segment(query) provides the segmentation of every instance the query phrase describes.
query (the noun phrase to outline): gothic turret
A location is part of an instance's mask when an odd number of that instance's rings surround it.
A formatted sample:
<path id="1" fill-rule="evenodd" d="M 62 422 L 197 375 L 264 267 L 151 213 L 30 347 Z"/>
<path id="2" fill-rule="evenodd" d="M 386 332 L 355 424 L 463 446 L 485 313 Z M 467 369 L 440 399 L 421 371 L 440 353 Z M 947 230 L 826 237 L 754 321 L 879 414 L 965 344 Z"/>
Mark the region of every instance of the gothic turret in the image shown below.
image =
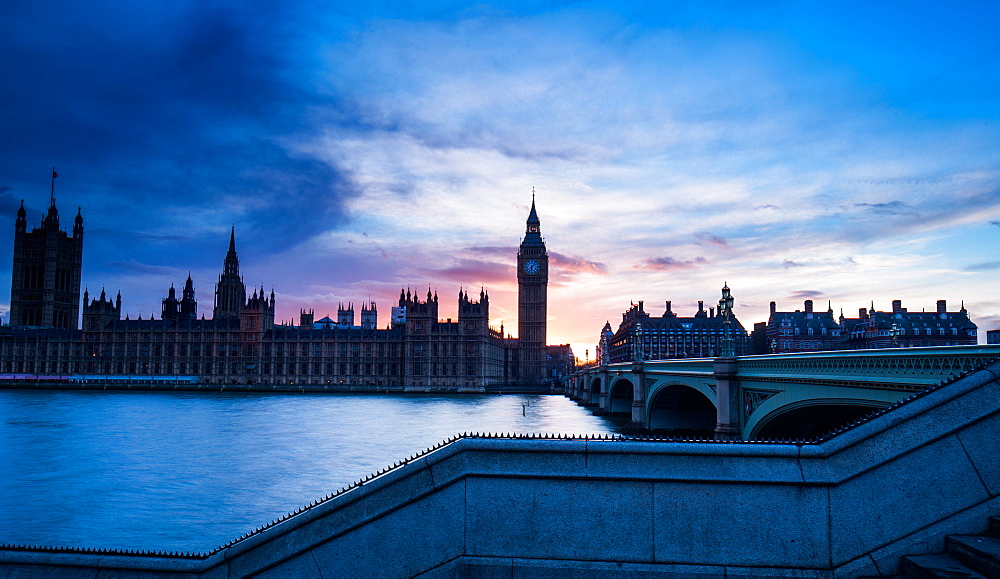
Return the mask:
<path id="1" fill-rule="evenodd" d="M 239 262 L 235 245 L 235 230 L 233 226 L 228 250 L 224 262 L 223 272 L 220 276 L 216 287 L 215 306 L 213 315 L 214 319 L 238 319 L 243 306 L 246 301 L 246 289 L 242 278 L 239 272 Z"/>
<path id="2" fill-rule="evenodd" d="M 192 279 L 189 272 L 182 294 L 182 299 L 180 305 L 180 313 L 179 318 L 184 319 L 193 320 L 197 319 L 197 302 L 195 298 L 195 292 Z"/>
<path id="3" fill-rule="evenodd" d="M 82 261 L 82 216 L 78 215 L 78 222 L 74 228 L 72 237 L 60 229 L 54 193 L 55 172 L 53 170 L 53 186 L 48 209 L 41 222 L 41 226 L 29 231 L 27 226 L 26 211 L 22 199 L 15 222 L 13 265 L 11 275 L 10 321 L 11 325 L 74 329 L 78 328 L 80 309 Z"/>

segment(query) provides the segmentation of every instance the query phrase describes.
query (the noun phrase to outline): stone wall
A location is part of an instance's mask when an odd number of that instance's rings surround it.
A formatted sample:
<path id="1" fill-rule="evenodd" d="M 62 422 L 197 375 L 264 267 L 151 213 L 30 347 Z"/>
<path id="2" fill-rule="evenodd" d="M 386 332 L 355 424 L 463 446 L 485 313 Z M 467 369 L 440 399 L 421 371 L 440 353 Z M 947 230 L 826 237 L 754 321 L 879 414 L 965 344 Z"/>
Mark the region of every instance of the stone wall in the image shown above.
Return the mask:
<path id="1" fill-rule="evenodd" d="M 272 576 L 376 577 L 555 576 L 744 576 L 847 577 L 894 574 L 901 555 L 941 551 L 945 534 L 982 532 L 990 515 L 1000 514 L 1000 363 L 994 363 L 817 444 L 701 443 L 619 440 L 465 437 L 449 442 L 204 557 L 0 549 L 0 576 L 93 574 L 116 569 L 138 577 L 175 573 L 213 577 Z"/>

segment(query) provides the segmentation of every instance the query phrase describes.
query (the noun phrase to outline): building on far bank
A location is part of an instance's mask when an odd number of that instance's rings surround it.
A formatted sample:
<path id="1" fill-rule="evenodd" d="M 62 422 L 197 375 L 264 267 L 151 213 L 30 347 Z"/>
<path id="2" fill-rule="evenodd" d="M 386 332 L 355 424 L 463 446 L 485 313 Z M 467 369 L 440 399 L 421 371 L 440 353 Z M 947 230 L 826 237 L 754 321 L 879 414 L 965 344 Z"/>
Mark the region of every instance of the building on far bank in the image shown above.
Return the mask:
<path id="1" fill-rule="evenodd" d="M 841 342 L 841 326 L 834 318 L 832 307 L 824 311 L 814 311 L 813 300 L 805 300 L 803 310 L 797 310 L 793 312 L 777 311 L 776 302 L 770 302 L 770 312 L 765 331 L 767 351 L 761 353 L 776 353 L 831 350 L 839 349 Z"/>
<path id="2" fill-rule="evenodd" d="M 860 308 L 858 318 L 848 318 L 841 314 L 835 321 L 832 308 L 821 312 L 814 312 L 812 300 L 805 300 L 804 309 L 791 312 L 776 311 L 775 302 L 771 302 L 771 312 L 766 328 L 768 353 L 779 353 L 827 350 L 958 345 L 973 345 L 977 343 L 977 326 L 970 320 L 967 310 L 962 306 L 959 311 L 948 312 L 946 300 L 938 300 L 935 312 L 910 312 L 902 306 L 901 300 L 892 300 L 892 311 L 884 312 L 870 308 Z"/>
<path id="3" fill-rule="evenodd" d="M 16 221 L 11 325 L 0 327 L 0 373 L 59 376 L 188 376 L 209 384 L 290 385 L 334 385 L 377 389 L 384 387 L 478 391 L 528 386 L 542 389 L 573 365 L 569 345 L 545 347 L 545 317 L 548 262 L 533 201 L 527 224 L 527 232 L 515 260 L 518 266 L 520 327 L 528 341 L 507 337 L 489 325 L 489 295 L 483 288 L 476 297 L 463 288 L 458 291 L 458 319 L 439 319 L 439 296 L 428 288 L 425 299 L 407 289 L 401 291 L 387 328 L 377 329 L 377 305 L 373 302 L 362 304 L 360 325 L 355 325 L 354 305 L 339 306 L 336 321 L 326 317 L 314 322 L 314 311 L 300 310 L 299 326 L 275 324 L 275 293 L 262 287 L 248 290 L 242 279 L 233 228 L 214 295 L 211 320 L 199 316 L 194 284 L 189 275 L 179 300 L 173 285 L 166 291 L 160 319 L 124 316 L 120 292 L 112 300 L 103 289 L 97 298 L 84 291 L 82 330 L 77 327 L 83 220 L 78 214 L 72 238 L 60 230 L 54 198 L 41 228 L 27 234 L 23 202 Z"/>
<path id="4" fill-rule="evenodd" d="M 597 350 L 600 363 L 614 363 L 634 361 L 638 355 L 643 360 L 659 360 L 680 358 L 713 357 L 722 355 L 724 338 L 728 334 L 732 338 L 735 354 L 742 355 L 750 353 L 750 342 L 746 331 L 731 311 L 732 303 L 730 289 L 727 284 L 722 290 L 722 295 L 717 308 L 711 307 L 706 312 L 703 301 L 698 301 L 698 310 L 693 317 L 680 317 L 673 311 L 671 301 L 666 301 L 663 316 L 652 316 L 644 310 L 644 302 L 633 303 L 627 311 L 622 314 L 622 321 L 616 331 L 609 337 L 610 324 L 605 324 Z M 727 311 L 729 322 L 726 326 Z"/>
<path id="5" fill-rule="evenodd" d="M 986 335 L 987 344 L 1000 344 L 1000 328 L 995 330 L 987 330 Z"/>
<path id="6" fill-rule="evenodd" d="M 53 171 L 53 191 L 46 214 L 42 218 L 40 227 L 27 230 L 27 217 L 23 199 L 17 213 L 15 225 L 10 312 L 11 325 L 54 328 L 65 330 L 77 328 L 79 319 L 82 253 L 83 249 L 83 217 L 78 209 L 71 235 L 61 229 L 54 194 L 55 171 Z"/>
<path id="7" fill-rule="evenodd" d="M 863 349 L 897 347 L 941 346 L 953 345 L 975 345 L 978 341 L 978 328 L 971 320 L 963 304 L 958 311 L 948 312 L 946 300 L 937 300 L 935 312 L 910 312 L 902 306 L 901 300 L 892 300 L 892 311 L 886 312 L 863 308 L 859 309 L 859 317 L 852 319 L 841 317 L 840 321 L 845 341 L 842 349 Z"/>

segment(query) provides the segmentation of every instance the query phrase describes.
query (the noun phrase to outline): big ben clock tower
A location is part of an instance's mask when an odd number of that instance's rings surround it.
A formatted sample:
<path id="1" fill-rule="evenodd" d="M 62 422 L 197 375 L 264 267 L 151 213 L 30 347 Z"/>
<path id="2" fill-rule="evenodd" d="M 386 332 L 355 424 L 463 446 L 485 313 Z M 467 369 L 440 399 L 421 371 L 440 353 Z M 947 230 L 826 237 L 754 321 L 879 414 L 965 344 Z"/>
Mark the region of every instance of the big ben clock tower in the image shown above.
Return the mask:
<path id="1" fill-rule="evenodd" d="M 547 364 L 546 341 L 546 316 L 548 269 L 548 258 L 544 242 L 540 232 L 540 222 L 537 216 L 533 193 L 531 209 L 526 224 L 526 233 L 520 245 L 517 257 L 518 283 L 518 332 L 519 382 L 525 385 L 539 385 L 544 382 Z"/>

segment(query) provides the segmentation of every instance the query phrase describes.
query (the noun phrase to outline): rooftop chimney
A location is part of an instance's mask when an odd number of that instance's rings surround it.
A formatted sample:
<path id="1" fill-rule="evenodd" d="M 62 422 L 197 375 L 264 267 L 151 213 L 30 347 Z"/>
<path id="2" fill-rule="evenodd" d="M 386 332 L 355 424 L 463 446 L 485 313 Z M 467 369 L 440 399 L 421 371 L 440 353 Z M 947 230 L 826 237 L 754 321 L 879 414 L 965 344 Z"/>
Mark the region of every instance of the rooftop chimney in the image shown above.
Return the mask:
<path id="1" fill-rule="evenodd" d="M 947 309 L 946 300 L 938 300 L 937 303 L 937 312 L 940 313 L 946 313 Z"/>
<path id="2" fill-rule="evenodd" d="M 859 308 L 859 319 L 863 321 L 867 321 L 868 319 L 868 312 L 866 308 Z"/>
<path id="3" fill-rule="evenodd" d="M 776 303 L 775 301 L 771 301 L 770 304 L 770 313 L 773 314 L 776 312 Z"/>
<path id="4" fill-rule="evenodd" d="M 805 300 L 804 303 L 804 309 L 805 313 L 812 313 L 813 311 L 813 301 L 811 300 Z"/>
<path id="5" fill-rule="evenodd" d="M 901 300 L 893 300 L 892 303 L 892 310 L 894 314 L 898 314 L 903 312 L 902 311 Z"/>

